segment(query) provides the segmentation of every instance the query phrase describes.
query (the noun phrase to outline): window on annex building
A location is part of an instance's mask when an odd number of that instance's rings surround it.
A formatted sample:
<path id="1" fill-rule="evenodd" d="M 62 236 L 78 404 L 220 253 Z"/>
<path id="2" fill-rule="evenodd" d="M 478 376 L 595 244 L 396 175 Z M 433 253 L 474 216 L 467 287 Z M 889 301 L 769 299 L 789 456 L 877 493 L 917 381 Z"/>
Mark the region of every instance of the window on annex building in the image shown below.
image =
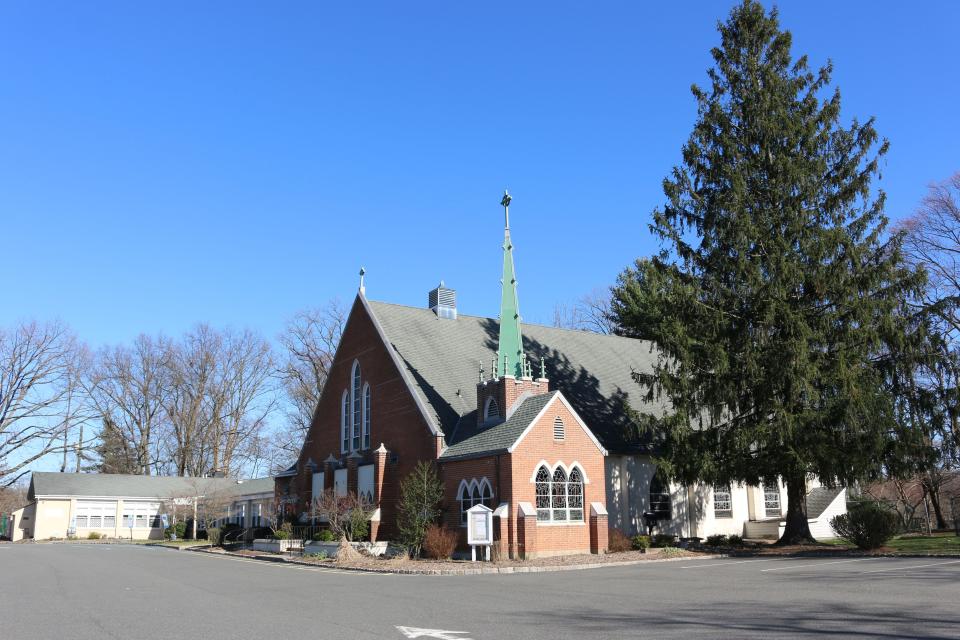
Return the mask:
<path id="1" fill-rule="evenodd" d="M 467 511 L 477 504 L 482 504 L 492 509 L 493 507 L 493 498 L 491 485 L 485 477 L 479 480 L 472 479 L 468 482 L 462 481 L 460 485 L 457 498 L 460 503 L 461 522 L 461 526 L 467 526 Z"/>
<path id="2" fill-rule="evenodd" d="M 538 521 L 549 522 L 584 522 L 584 503 L 583 474 L 579 468 L 574 467 L 568 476 L 563 467 L 559 466 L 551 473 L 544 464 L 538 468 L 535 478 L 536 508 Z"/>
<path id="3" fill-rule="evenodd" d="M 765 516 L 769 518 L 777 517 L 781 517 L 781 512 L 780 491 L 778 483 L 775 479 L 771 481 L 765 481 L 763 485 L 764 495 L 764 502 Z"/>
<path id="4" fill-rule="evenodd" d="M 669 485 L 658 470 L 651 479 L 649 493 L 650 507 L 650 511 L 654 513 L 658 519 L 671 519 L 672 515 L 672 511 L 671 498 L 669 490 Z"/>
<path id="5" fill-rule="evenodd" d="M 359 450 L 361 442 L 361 414 L 362 404 L 361 381 L 361 371 L 359 362 L 355 361 L 353 366 L 352 375 L 352 446 L 353 450 Z"/>
<path id="6" fill-rule="evenodd" d="M 714 485 L 713 490 L 714 514 L 714 518 L 732 518 L 732 494 L 730 485 Z"/>

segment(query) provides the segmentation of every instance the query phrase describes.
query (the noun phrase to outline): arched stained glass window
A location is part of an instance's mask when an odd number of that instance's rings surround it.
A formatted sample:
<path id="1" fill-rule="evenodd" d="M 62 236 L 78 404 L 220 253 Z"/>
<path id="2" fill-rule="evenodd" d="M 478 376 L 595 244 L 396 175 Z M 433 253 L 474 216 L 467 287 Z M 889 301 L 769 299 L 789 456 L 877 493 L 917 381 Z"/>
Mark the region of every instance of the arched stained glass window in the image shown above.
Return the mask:
<path id="1" fill-rule="evenodd" d="M 371 427 L 371 392 L 369 383 L 364 385 L 363 396 L 363 430 L 362 449 L 370 449 Z"/>
<path id="2" fill-rule="evenodd" d="M 350 440 L 349 428 L 350 412 L 350 405 L 348 392 L 344 391 L 342 396 L 341 411 L 341 439 L 342 441 L 341 450 L 344 454 L 349 450 Z"/>
<path id="3" fill-rule="evenodd" d="M 360 449 L 361 437 L 361 406 L 362 402 L 361 389 L 361 369 L 358 361 L 355 361 L 353 366 L 352 375 L 352 449 L 356 450 Z"/>
<path id="4" fill-rule="evenodd" d="M 569 521 L 584 521 L 584 504 L 583 479 L 582 474 L 579 468 L 575 467 L 571 471 L 568 479 L 567 486 L 569 517 Z"/>
<path id="5" fill-rule="evenodd" d="M 565 472 L 560 466 L 553 473 L 551 488 L 551 499 L 552 519 L 555 521 L 567 521 L 567 477 Z"/>
<path id="6" fill-rule="evenodd" d="M 536 476 L 536 497 L 537 519 L 540 521 L 550 521 L 551 505 L 550 492 L 551 476 L 546 466 L 541 466 L 538 470 Z"/>

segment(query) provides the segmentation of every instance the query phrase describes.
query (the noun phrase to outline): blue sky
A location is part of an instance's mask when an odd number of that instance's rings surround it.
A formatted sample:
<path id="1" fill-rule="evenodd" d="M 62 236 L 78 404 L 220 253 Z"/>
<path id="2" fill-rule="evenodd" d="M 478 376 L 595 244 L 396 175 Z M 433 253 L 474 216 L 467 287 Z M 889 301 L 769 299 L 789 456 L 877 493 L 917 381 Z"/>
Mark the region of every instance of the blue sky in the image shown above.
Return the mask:
<path id="1" fill-rule="evenodd" d="M 527 321 L 549 322 L 555 305 L 612 282 L 626 264 L 657 249 L 646 228 L 651 210 L 662 202 L 661 181 L 678 159 L 696 116 L 689 85 L 704 82 L 718 22 L 732 3 L 425 3 L 231 3 L 0 2 L 0 272 L 4 274 L 0 327 L 22 318 L 62 318 L 93 346 L 127 341 L 140 332 L 178 334 L 198 321 L 257 329 L 272 338 L 294 311 L 337 297 L 348 302 L 356 292 L 358 267 L 366 266 L 368 297 L 419 306 L 440 278 L 458 290 L 461 312 L 494 315 L 499 301 L 502 189 L 509 187 L 522 313 Z M 780 2 L 782 24 L 794 33 L 794 51 L 808 53 L 816 66 L 832 58 L 846 118 L 872 116 L 892 147 L 882 169 L 892 219 L 911 213 L 930 182 L 960 170 L 960 87 L 956 35 L 960 3 L 846 2 Z"/>

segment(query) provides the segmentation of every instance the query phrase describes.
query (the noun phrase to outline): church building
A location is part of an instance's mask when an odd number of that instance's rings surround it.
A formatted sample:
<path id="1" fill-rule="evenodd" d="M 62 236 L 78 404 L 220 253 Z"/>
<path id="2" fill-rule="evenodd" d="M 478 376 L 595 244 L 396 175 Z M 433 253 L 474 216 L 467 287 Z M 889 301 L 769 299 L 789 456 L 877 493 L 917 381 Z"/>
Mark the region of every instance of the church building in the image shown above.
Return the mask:
<path id="1" fill-rule="evenodd" d="M 443 520 L 447 527 L 460 532 L 461 550 L 466 548 L 466 510 L 479 503 L 494 510 L 494 534 L 501 557 L 521 558 L 606 551 L 609 527 L 632 534 L 644 531 L 644 512 L 657 518 L 659 531 L 689 537 L 728 533 L 776 535 L 785 504 L 783 487 L 774 479 L 765 487 L 687 487 L 671 484 L 657 475 L 648 441 L 639 436 L 631 412 L 658 413 L 665 407 L 643 402 L 632 372 L 651 370 L 657 353 L 649 341 L 521 323 L 509 215 L 510 196 L 505 194 L 502 203 L 505 213 L 500 314 L 498 319 L 458 314 L 455 291 L 441 285 L 428 292 L 428 305 L 418 308 L 368 300 L 362 280 L 298 462 L 276 477 L 276 500 L 285 513 L 309 519 L 313 497 L 323 490 L 362 493 L 377 507 L 371 522 L 372 540 L 394 540 L 400 484 L 420 460 L 435 462 L 445 488 Z M 843 491 L 823 491 L 824 512 L 834 511 Z"/>

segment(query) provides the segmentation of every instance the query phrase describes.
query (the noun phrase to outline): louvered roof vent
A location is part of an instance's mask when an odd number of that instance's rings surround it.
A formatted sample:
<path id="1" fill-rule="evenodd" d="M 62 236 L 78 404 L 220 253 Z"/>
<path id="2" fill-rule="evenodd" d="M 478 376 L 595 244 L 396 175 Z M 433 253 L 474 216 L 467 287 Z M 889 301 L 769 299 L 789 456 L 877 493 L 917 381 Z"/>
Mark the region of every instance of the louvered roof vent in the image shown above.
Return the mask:
<path id="1" fill-rule="evenodd" d="M 457 319 L 456 298 L 456 291 L 445 287 L 442 280 L 439 286 L 429 292 L 428 297 L 428 306 L 439 318 L 448 319 Z"/>

